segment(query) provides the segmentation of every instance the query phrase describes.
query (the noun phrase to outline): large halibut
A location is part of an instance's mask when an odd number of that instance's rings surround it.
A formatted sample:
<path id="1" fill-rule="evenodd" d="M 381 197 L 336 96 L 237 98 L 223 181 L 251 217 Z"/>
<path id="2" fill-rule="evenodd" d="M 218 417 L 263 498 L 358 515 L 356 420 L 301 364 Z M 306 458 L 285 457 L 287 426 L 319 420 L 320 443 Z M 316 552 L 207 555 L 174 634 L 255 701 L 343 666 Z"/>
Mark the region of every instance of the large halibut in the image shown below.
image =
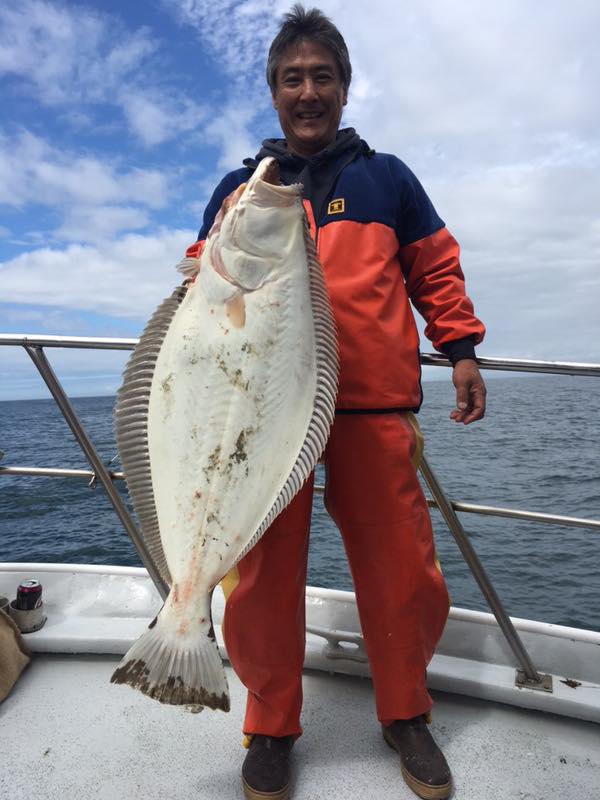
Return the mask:
<path id="1" fill-rule="evenodd" d="M 257 541 L 304 484 L 325 447 L 334 415 L 339 365 L 335 327 L 321 269 L 308 228 L 299 185 L 280 186 L 278 164 L 271 158 L 262 160 L 251 179 L 226 199 L 206 240 L 195 281 L 178 289 L 156 310 L 126 368 L 115 411 L 117 442 L 128 486 L 147 546 L 170 592 L 158 616 L 123 658 L 110 680 L 128 684 L 165 703 L 229 709 L 228 687 L 212 629 L 210 605 L 213 588 Z"/>

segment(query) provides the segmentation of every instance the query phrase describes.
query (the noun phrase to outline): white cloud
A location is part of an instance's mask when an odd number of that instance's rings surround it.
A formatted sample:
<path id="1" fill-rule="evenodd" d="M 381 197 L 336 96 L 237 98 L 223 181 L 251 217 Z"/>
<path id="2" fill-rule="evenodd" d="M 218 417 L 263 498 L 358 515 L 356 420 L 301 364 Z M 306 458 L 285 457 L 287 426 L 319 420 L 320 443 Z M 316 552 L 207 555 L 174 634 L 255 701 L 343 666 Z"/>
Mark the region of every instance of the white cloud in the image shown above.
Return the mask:
<path id="1" fill-rule="evenodd" d="M 157 170 L 131 167 L 123 169 L 120 164 L 56 147 L 27 131 L 21 131 L 16 137 L 0 136 L 0 203 L 21 209 L 33 204 L 45 206 L 63 220 L 52 234 L 55 239 L 95 241 L 123 230 L 136 230 L 149 223 L 149 210 L 154 211 L 165 207 L 170 198 L 169 176 Z"/>
<path id="2" fill-rule="evenodd" d="M 168 99 L 155 90 L 151 91 L 135 90 L 128 89 L 120 92 L 119 100 L 131 131 L 145 144 L 150 146 L 158 144 L 198 128 L 207 115 L 207 109 L 202 105 L 182 95 L 175 94 Z"/>
<path id="3" fill-rule="evenodd" d="M 222 88 L 223 98 L 219 102 L 212 119 L 206 126 L 203 133 L 205 141 L 219 145 L 220 152 L 217 162 L 217 172 L 241 167 L 242 159 L 257 153 L 256 121 L 268 112 L 270 104 L 265 77 L 266 58 L 269 44 L 276 31 L 278 18 L 286 5 L 279 0 L 247 0 L 240 2 L 233 0 L 217 3 L 206 0 L 163 0 L 163 6 L 172 13 L 179 22 L 194 29 L 202 46 L 211 56 L 226 80 Z"/>
<path id="4" fill-rule="evenodd" d="M 370 88 L 367 103 L 362 92 L 359 105 L 350 104 L 347 116 L 377 148 L 404 152 L 411 161 L 418 159 L 437 169 L 441 161 L 446 172 L 462 170 L 465 165 L 480 163 L 502 164 L 534 157 L 547 148 L 547 136 L 576 131 L 581 142 L 594 137 L 599 107 L 594 100 L 600 67 L 600 56 L 592 35 L 600 20 L 600 7 L 590 2 L 576 2 L 567 13 L 562 3 L 548 2 L 541 11 L 536 3 L 511 0 L 496 5 L 440 0 L 420 3 L 404 13 L 389 3 L 374 1 L 373 16 L 378 20 L 376 36 L 359 15 L 338 15 L 350 49 L 357 81 L 367 80 Z M 341 9 L 340 3 L 324 2 L 325 10 Z"/>
<path id="5" fill-rule="evenodd" d="M 133 168 L 119 171 L 119 165 L 53 146 L 36 135 L 24 130 L 14 138 L 0 134 L 0 202 L 17 207 L 33 202 L 52 206 L 66 202 L 92 205 L 115 202 L 136 202 L 152 208 L 164 207 L 168 197 L 168 185 L 167 176 L 159 171 Z"/>
<path id="6" fill-rule="evenodd" d="M 277 27 L 277 17 L 282 4 L 276 0 L 247 0 L 241 3 L 234 0 L 226 0 L 216 3 L 211 0 L 163 0 L 163 5 L 183 23 L 191 26 L 196 30 L 199 37 L 235 86 L 247 91 L 252 82 L 264 69 L 268 47 Z"/>
<path id="7" fill-rule="evenodd" d="M 144 228 L 150 221 L 148 214 L 139 209 L 114 206 L 102 206 L 98 207 L 91 207 L 71 208 L 61 226 L 54 233 L 55 238 L 62 240 L 68 240 L 100 243 L 109 240 L 117 234 L 123 231 L 131 231 Z"/>
<path id="8" fill-rule="evenodd" d="M 125 31 L 113 18 L 82 6 L 69 6 L 37 0 L 26 0 L 10 8 L 6 3 L 0 10 L 0 73 L 17 76 L 25 81 L 43 104 L 52 105 L 75 99 L 93 101 L 107 98 L 116 87 L 155 50 L 156 44 L 147 30 Z"/>
<path id="9" fill-rule="evenodd" d="M 241 167 L 243 159 L 254 155 L 258 148 L 256 142 L 249 130 L 257 110 L 247 103 L 234 101 L 226 104 L 221 110 L 220 114 L 207 125 L 204 132 L 206 141 L 216 144 L 219 148 L 220 155 L 216 166 L 221 173 Z"/>
<path id="10" fill-rule="evenodd" d="M 89 311 L 132 319 L 147 319 L 163 297 L 167 296 L 180 281 L 181 276 L 174 269 L 189 244 L 196 240 L 196 232 L 185 230 L 162 230 L 152 236 L 129 234 L 113 241 L 99 242 L 96 246 L 75 244 L 62 249 L 42 248 L 25 253 L 0 264 L 0 280 L 3 302 Z"/>
<path id="11" fill-rule="evenodd" d="M 170 82 L 159 55 L 159 40 L 145 28 L 129 30 L 115 17 L 81 6 L 69 6 L 33 0 L 26 0 L 14 8 L 0 7 L 0 74 L 23 80 L 23 87 L 45 106 L 69 106 L 66 117 L 76 125 L 91 124 L 90 116 L 76 105 L 112 105 L 120 109 L 131 131 L 144 145 L 153 146 L 198 127 L 206 113 L 199 103 L 187 97 L 174 86 L 166 86 Z"/>

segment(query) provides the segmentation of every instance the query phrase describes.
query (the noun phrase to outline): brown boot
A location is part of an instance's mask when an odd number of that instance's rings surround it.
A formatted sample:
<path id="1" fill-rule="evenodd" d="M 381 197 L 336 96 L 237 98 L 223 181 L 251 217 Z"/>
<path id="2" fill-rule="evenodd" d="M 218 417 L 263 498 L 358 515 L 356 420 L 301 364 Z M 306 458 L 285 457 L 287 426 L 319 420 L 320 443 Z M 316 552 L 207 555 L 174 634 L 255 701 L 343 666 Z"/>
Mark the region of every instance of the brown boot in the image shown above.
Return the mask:
<path id="1" fill-rule="evenodd" d="M 242 778 L 244 793 L 247 800 L 286 800 L 289 796 L 290 766 L 290 753 L 295 739 L 293 735 L 281 737 L 272 737 L 255 733 L 252 737 L 242 768 Z"/>
<path id="2" fill-rule="evenodd" d="M 409 787 L 423 800 L 444 800 L 450 796 L 452 785 L 451 773 L 445 758 L 430 734 L 424 715 L 407 720 L 399 720 L 387 727 L 382 727 L 384 739 L 400 756 L 402 774 Z"/>

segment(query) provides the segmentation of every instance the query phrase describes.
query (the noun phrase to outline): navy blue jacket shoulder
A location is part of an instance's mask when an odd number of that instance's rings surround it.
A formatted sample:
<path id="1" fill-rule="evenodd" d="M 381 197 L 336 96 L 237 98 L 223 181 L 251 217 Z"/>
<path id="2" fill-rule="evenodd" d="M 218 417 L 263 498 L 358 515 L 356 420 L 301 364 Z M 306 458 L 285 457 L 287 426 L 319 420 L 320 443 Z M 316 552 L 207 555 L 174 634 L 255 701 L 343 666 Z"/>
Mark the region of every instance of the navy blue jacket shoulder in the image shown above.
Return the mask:
<path id="1" fill-rule="evenodd" d="M 390 154 L 376 153 L 369 157 L 361 154 L 343 169 L 333 186 L 328 199 L 332 200 L 339 196 L 344 198 L 344 212 L 329 215 L 326 204 L 321 218 L 316 221 L 319 227 L 343 220 L 368 223 L 379 222 L 395 230 L 400 248 L 430 235 L 444 226 L 425 191 L 413 172 L 398 158 Z M 199 241 L 205 238 L 224 199 L 251 175 L 251 171 L 244 167 L 227 174 L 216 188 L 206 208 L 202 226 L 198 235 Z"/>

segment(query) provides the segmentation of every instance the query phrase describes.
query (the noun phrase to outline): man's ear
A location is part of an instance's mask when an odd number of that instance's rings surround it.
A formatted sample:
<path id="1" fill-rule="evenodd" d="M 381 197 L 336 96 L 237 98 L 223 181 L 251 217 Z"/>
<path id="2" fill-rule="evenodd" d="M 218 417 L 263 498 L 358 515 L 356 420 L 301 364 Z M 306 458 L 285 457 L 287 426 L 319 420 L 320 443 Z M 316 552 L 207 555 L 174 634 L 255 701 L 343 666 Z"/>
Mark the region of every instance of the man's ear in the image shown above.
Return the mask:
<path id="1" fill-rule="evenodd" d="M 272 92 L 271 100 L 272 98 L 272 105 L 274 109 L 277 109 L 277 102 L 274 94 Z"/>
<path id="2" fill-rule="evenodd" d="M 347 104 L 348 98 L 348 94 L 347 90 L 344 90 L 343 97 L 343 106 L 346 106 Z"/>

